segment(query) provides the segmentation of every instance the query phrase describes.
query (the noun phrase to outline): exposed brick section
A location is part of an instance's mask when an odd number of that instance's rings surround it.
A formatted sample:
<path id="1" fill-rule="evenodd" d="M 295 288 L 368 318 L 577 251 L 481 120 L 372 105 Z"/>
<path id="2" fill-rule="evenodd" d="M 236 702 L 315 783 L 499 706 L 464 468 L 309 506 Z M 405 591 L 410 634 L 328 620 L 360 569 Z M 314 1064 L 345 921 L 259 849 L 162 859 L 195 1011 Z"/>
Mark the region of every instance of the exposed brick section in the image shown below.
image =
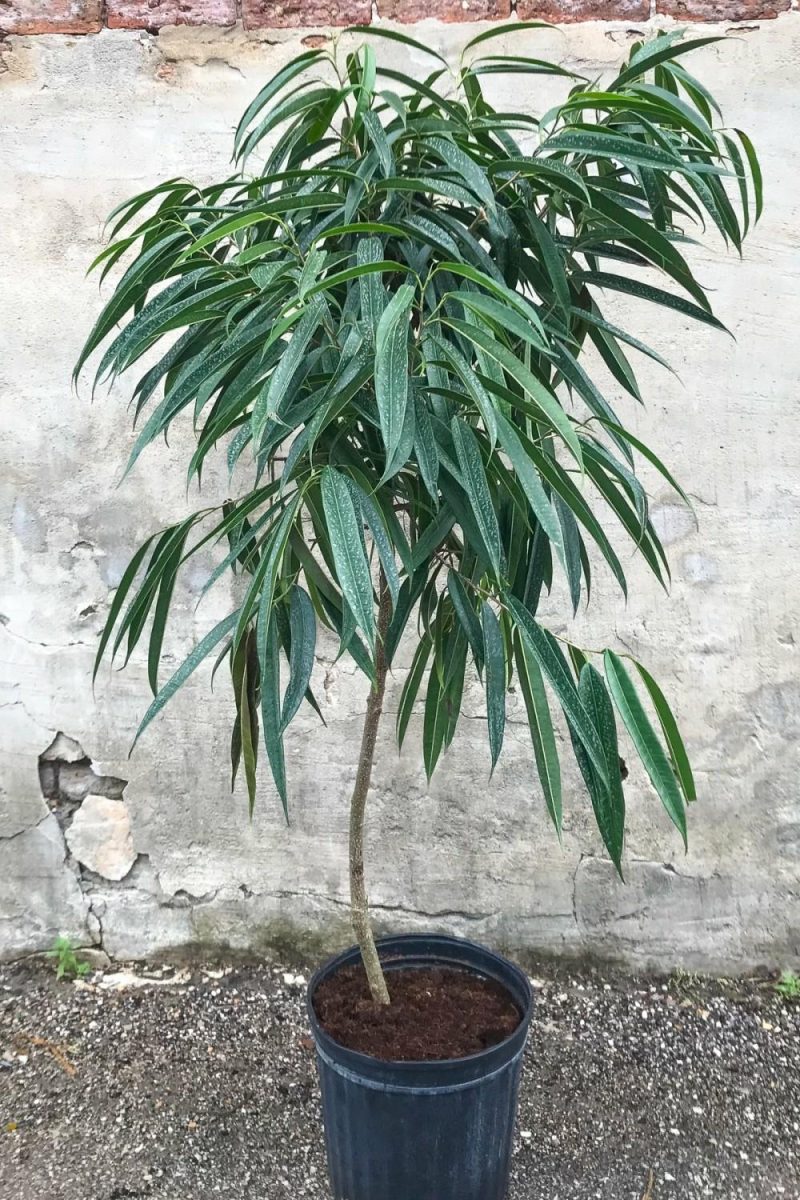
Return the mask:
<path id="1" fill-rule="evenodd" d="M 85 34 L 98 32 L 102 26 L 102 0 L 11 0 L 10 4 L 5 0 L 0 0 L 0 34 Z"/>
<path id="2" fill-rule="evenodd" d="M 377 0 L 379 16 L 383 19 L 411 23 L 430 18 L 448 22 L 508 18 L 511 13 L 511 0 Z"/>
<path id="3" fill-rule="evenodd" d="M 791 0 L 657 0 L 657 13 L 671 16 L 680 21 L 704 21 L 713 22 L 720 21 L 743 22 L 765 19 L 774 19 L 781 13 L 788 11 L 792 6 Z"/>
<path id="4" fill-rule="evenodd" d="M 593 20 L 646 21 L 650 15 L 650 0 L 518 0 L 517 13 L 522 20 L 544 20 L 556 23 L 574 23 Z"/>
<path id="5" fill-rule="evenodd" d="M 111 29 L 147 29 L 156 31 L 166 26 L 185 25 L 233 26 L 240 16 L 246 30 L 368 25 L 372 18 L 373 0 L 0 0 L 0 38 L 12 34 L 87 34 L 99 32 L 105 23 Z M 649 20 L 652 0 L 376 0 L 379 18 L 409 24 L 430 18 L 446 22 L 508 20 L 513 8 L 521 20 L 544 20 L 559 24 L 598 20 L 639 23 Z M 793 0 L 656 0 L 657 12 L 679 21 L 748 22 L 774 18 L 793 7 Z M 311 46 L 320 35 L 310 34 L 302 43 Z"/>
<path id="6" fill-rule="evenodd" d="M 107 23 L 110 28 L 147 29 L 158 29 L 166 25 L 234 25 L 237 19 L 236 0 L 107 0 Z"/>
<path id="7" fill-rule="evenodd" d="M 369 24 L 371 19 L 371 0 L 242 0 L 241 7 L 244 28 L 249 30 L 276 28 L 361 24 Z"/>

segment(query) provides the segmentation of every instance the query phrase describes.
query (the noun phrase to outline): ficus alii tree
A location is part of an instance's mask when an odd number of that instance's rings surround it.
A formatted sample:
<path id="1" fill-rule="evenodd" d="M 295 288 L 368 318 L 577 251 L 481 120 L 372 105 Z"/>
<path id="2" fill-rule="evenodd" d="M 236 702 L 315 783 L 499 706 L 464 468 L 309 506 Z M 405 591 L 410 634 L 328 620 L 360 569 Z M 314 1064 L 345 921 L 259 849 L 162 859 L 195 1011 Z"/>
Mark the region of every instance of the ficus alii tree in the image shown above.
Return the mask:
<path id="1" fill-rule="evenodd" d="M 97 377 L 115 379 L 160 347 L 132 389 L 138 433 L 129 462 L 179 421 L 197 434 L 187 477 L 199 480 L 209 452 L 223 450 L 238 494 L 155 533 L 136 551 L 114 596 L 97 655 L 131 653 L 146 634 L 152 700 L 140 734 L 205 658 L 228 666 L 233 690 L 232 768 L 243 772 L 252 807 L 260 740 L 284 808 L 288 804 L 283 735 L 304 701 L 318 708 L 310 685 L 318 623 L 330 629 L 364 676 L 368 700 L 351 804 L 350 869 L 353 923 L 374 999 L 389 1000 L 370 925 L 364 870 L 364 815 L 386 682 L 402 637 L 415 646 L 397 710 L 397 737 L 402 744 L 415 704 L 423 704 L 422 754 L 428 778 L 456 733 L 467 671 L 478 673 L 485 691 L 491 766 L 502 753 L 507 689 L 515 678 L 524 700 L 543 798 L 557 831 L 562 827 L 562 787 L 552 708 L 560 707 L 605 847 L 620 871 L 626 813 L 616 725 L 623 724 L 670 819 L 686 840 L 686 805 L 696 797 L 690 765 L 670 706 L 647 668 L 610 650 L 591 654 L 550 632 L 537 614 L 541 597 L 561 575 L 572 610 L 589 597 L 594 563 L 603 562 L 625 596 L 628 584 L 614 539 L 626 538 L 665 587 L 670 573 L 636 468 L 644 459 L 685 499 L 679 483 L 608 400 L 600 374 L 629 405 L 642 401 L 633 361 L 660 356 L 614 317 L 618 294 L 721 329 L 685 255 L 690 227 L 708 224 L 737 249 L 763 204 L 759 162 L 745 133 L 723 127 L 716 101 L 683 64 L 686 53 L 715 39 L 666 36 L 635 46 L 616 77 L 602 84 L 525 54 L 496 55 L 494 39 L 533 27 L 519 22 L 473 37 L 456 67 L 402 33 L 373 29 L 360 49 L 314 48 L 293 59 L 255 96 L 235 134 L 235 172 L 211 187 L 171 178 L 121 205 L 111 216 L 110 243 L 94 262 L 104 275 L 128 258 L 75 369 L 105 343 Z M 190 558 L 212 542 L 223 547 L 206 589 L 234 571 L 241 602 L 210 631 L 163 686 L 158 669 L 177 576 Z M 563 77 L 566 99 L 544 115 L 498 110 L 487 97 L 494 76 L 510 73 L 530 87 L 541 74 Z M 411 44 L 431 65 L 420 80 L 378 62 L 371 38 Z"/>

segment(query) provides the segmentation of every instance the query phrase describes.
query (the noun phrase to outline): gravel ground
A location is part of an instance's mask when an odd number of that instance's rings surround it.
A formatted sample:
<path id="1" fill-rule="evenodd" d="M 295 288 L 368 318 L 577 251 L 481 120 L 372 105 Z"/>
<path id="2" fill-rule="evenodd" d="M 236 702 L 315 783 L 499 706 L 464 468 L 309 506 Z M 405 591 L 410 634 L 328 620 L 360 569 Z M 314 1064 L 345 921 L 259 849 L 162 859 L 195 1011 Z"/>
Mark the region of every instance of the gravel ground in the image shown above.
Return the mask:
<path id="1" fill-rule="evenodd" d="M 304 976 L 274 965 L 138 969 L 139 987 L 115 969 L 76 983 L 56 983 L 51 968 L 26 964 L 0 970 L 0 1200 L 280 1200 L 284 1197 L 328 1200 L 313 1056 L 303 1013 Z M 666 981 L 540 972 L 534 977 L 537 1005 L 525 1066 L 510 1200 L 764 1200 L 768 1197 L 800 1200 L 800 1006 L 777 998 L 768 983 L 709 984 L 688 976 Z"/>

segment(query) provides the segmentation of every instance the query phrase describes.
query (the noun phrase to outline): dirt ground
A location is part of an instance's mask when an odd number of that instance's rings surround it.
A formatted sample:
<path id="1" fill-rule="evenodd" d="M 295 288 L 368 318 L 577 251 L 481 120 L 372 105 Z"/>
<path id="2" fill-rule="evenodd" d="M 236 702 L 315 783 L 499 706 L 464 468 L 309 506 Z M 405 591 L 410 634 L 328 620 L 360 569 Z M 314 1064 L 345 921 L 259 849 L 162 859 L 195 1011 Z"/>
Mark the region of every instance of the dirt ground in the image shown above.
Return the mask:
<path id="1" fill-rule="evenodd" d="M 206 967 L 112 968 L 75 983 L 56 982 L 51 965 L 27 964 L 0 969 L 0 1200 L 302 1200 L 328 1200 L 314 1061 L 303 1009 L 305 976 L 295 968 L 243 965 Z M 800 1006 L 778 998 L 768 981 L 715 985 L 687 976 L 661 981 L 540 970 L 533 975 L 537 1005 L 525 1062 L 510 1200 L 800 1200 Z"/>

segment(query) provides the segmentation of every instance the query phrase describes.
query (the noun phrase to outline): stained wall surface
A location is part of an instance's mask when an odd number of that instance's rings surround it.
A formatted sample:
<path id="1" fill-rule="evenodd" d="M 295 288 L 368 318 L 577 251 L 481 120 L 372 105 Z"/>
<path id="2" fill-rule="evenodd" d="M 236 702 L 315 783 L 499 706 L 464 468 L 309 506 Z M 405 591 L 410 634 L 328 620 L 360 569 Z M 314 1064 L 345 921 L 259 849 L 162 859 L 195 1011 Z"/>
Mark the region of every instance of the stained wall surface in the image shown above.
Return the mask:
<path id="1" fill-rule="evenodd" d="M 226 761 L 231 705 L 224 682 L 211 694 L 206 669 L 195 676 L 127 760 L 128 745 L 150 698 L 142 658 L 122 674 L 103 669 L 93 693 L 90 672 L 100 630 L 125 564 L 142 537 L 188 510 L 183 471 L 190 434 L 148 452 L 124 483 L 119 480 L 132 443 L 124 385 L 94 397 L 71 389 L 70 370 L 99 306 L 97 286 L 83 274 L 102 244 L 102 219 L 115 204 L 158 179 L 182 173 L 204 183 L 227 172 L 234 122 L 263 80 L 299 49 L 306 30 L 255 28 L 235 23 L 235 6 L 179 5 L 179 11 L 228 24 L 100 29 L 100 5 L 42 5 L 66 23 L 81 10 L 85 36 L 34 29 L 12 3 L 0 49 L 0 398 L 3 436 L 0 481 L 0 954 L 12 956 L 48 947 L 59 933 L 117 956 L 140 956 L 188 945 L 335 944 L 346 940 L 346 820 L 366 691 L 331 643 L 322 641 L 314 678 L 327 726 L 308 713 L 287 738 L 292 820 L 287 828 L 266 774 L 252 823 L 241 791 L 230 794 Z M 428 788 L 421 763 L 418 717 L 401 756 L 393 744 L 393 719 L 409 656 L 391 680 L 369 815 L 370 882 L 378 922 L 386 929 L 442 928 L 510 946 L 712 971 L 788 965 L 800 955 L 800 573 L 800 422 L 796 419 L 800 365 L 800 172 L 792 131 L 800 130 L 800 12 L 733 27 L 737 36 L 696 52 L 694 69 L 721 99 L 728 121 L 751 132 L 763 158 L 767 208 L 740 261 L 709 237 L 694 253 L 698 273 L 736 340 L 656 311 L 638 312 L 639 331 L 675 364 L 677 378 L 643 364 L 646 410 L 609 391 L 629 424 L 675 468 L 693 498 L 698 521 L 653 478 L 655 519 L 673 561 L 670 597 L 630 561 L 631 598 L 625 606 L 599 567 L 593 605 L 576 621 L 576 640 L 628 649 L 648 664 L 673 699 L 696 767 L 701 797 L 690 813 L 690 853 L 683 852 L 646 779 L 634 769 L 629 784 L 626 885 L 619 884 L 604 856 L 576 775 L 568 775 L 564 847 L 548 826 L 518 697 L 512 697 L 505 752 L 490 784 L 481 690 L 471 689 L 457 740 Z M 618 64 L 629 42 L 654 26 L 636 6 L 623 20 L 516 34 L 515 48 L 603 74 Z M 229 608 L 225 585 L 195 608 L 211 558 L 183 579 L 164 672 Z M 452 57 L 479 27 L 427 21 L 411 32 Z M 512 78 L 504 101 L 543 112 L 560 93 L 550 81 L 521 91 Z M 554 632 L 566 630 L 564 595 L 555 593 L 546 614 Z M 426 66 L 415 52 L 393 47 L 387 56 L 420 73 Z M 223 473 L 204 485 L 211 500 L 226 495 Z M 722 5 L 711 16 L 745 16 Z"/>

